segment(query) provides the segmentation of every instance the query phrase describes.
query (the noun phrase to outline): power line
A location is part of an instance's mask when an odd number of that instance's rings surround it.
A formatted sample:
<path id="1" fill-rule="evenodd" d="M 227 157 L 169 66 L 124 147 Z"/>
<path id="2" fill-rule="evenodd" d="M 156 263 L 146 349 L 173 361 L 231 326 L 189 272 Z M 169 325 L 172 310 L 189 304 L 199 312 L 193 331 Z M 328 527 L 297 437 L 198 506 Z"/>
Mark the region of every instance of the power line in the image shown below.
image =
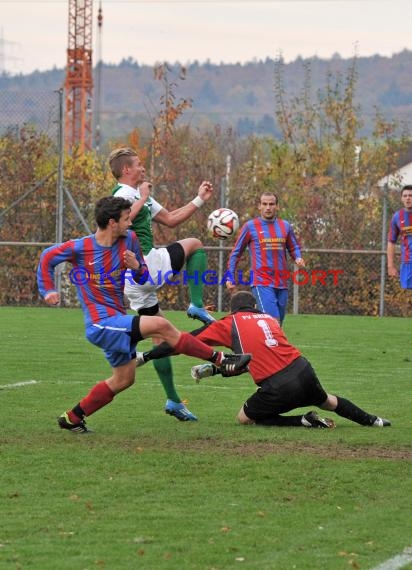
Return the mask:
<path id="1" fill-rule="evenodd" d="M 17 46 L 21 45 L 16 42 L 9 41 L 4 39 L 3 28 L 0 28 L 0 75 L 7 72 L 6 65 L 6 61 L 21 61 L 21 58 L 9 55 L 7 52 L 7 46 Z"/>

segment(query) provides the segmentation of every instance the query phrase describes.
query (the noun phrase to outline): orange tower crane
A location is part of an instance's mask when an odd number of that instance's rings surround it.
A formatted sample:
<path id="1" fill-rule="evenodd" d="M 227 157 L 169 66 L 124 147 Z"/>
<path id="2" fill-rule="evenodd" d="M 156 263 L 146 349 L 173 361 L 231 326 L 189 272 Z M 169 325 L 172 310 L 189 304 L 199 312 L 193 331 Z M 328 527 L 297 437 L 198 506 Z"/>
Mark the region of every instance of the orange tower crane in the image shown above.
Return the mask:
<path id="1" fill-rule="evenodd" d="M 69 21 L 66 78 L 65 79 L 65 147 L 68 152 L 76 151 L 80 153 L 92 149 L 92 98 L 93 82 L 92 59 L 92 14 L 93 0 L 69 0 Z"/>

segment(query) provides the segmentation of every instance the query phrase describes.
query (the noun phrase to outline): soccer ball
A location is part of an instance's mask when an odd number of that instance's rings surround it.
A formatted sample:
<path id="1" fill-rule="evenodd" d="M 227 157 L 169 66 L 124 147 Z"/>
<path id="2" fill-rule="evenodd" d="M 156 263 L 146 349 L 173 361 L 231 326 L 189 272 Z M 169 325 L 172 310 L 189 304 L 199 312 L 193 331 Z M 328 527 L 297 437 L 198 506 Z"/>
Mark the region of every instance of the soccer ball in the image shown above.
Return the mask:
<path id="1" fill-rule="evenodd" d="M 235 235 L 239 228 L 239 220 L 237 214 L 229 208 L 220 208 L 215 210 L 209 215 L 207 225 L 208 230 L 212 237 L 223 240 L 231 237 Z"/>

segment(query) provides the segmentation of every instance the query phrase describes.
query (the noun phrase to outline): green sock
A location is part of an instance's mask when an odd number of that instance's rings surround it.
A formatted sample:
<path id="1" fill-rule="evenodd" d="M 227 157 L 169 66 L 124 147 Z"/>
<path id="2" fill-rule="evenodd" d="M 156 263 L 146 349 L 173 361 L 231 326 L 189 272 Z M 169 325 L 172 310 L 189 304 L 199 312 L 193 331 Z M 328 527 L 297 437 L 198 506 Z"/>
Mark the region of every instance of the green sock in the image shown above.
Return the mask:
<path id="1" fill-rule="evenodd" d="M 186 268 L 188 276 L 194 276 L 193 279 L 188 279 L 188 283 L 191 302 L 197 307 L 203 307 L 203 285 L 202 276 L 207 268 L 207 256 L 204 249 L 198 249 L 187 259 Z"/>
<path id="2" fill-rule="evenodd" d="M 172 400 L 175 402 L 179 403 L 181 400 L 176 391 L 173 379 L 173 372 L 172 367 L 171 360 L 170 356 L 159 359 L 153 360 L 153 364 L 156 371 L 166 393 L 168 399 Z"/>

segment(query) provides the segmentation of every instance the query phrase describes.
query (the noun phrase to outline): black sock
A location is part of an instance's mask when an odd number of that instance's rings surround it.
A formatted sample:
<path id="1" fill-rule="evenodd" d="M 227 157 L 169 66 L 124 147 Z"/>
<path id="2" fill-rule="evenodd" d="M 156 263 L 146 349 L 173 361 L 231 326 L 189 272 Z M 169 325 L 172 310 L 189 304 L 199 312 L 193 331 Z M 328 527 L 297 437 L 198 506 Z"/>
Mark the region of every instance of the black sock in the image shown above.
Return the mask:
<path id="1" fill-rule="evenodd" d="M 146 363 L 151 360 L 152 360 L 153 356 L 152 351 L 147 351 L 143 353 L 143 361 Z"/>
<path id="2" fill-rule="evenodd" d="M 373 424 L 377 416 L 371 415 L 354 404 L 350 401 L 342 397 L 336 396 L 338 403 L 336 409 L 333 411 L 340 416 L 362 425 L 369 426 Z"/>
<path id="3" fill-rule="evenodd" d="M 80 404 L 77 404 L 77 405 L 73 407 L 71 411 L 80 419 L 82 420 L 83 419 L 85 415 L 84 411 L 81 407 Z"/>
<path id="4" fill-rule="evenodd" d="M 217 360 L 221 353 L 217 351 L 214 351 L 211 358 L 209 359 L 211 363 L 216 363 Z"/>
<path id="5" fill-rule="evenodd" d="M 302 427 L 302 415 L 296 416 L 289 416 L 275 415 L 271 417 L 261 420 L 255 421 L 256 425 L 272 426 L 287 427 L 295 427 L 299 426 Z"/>

